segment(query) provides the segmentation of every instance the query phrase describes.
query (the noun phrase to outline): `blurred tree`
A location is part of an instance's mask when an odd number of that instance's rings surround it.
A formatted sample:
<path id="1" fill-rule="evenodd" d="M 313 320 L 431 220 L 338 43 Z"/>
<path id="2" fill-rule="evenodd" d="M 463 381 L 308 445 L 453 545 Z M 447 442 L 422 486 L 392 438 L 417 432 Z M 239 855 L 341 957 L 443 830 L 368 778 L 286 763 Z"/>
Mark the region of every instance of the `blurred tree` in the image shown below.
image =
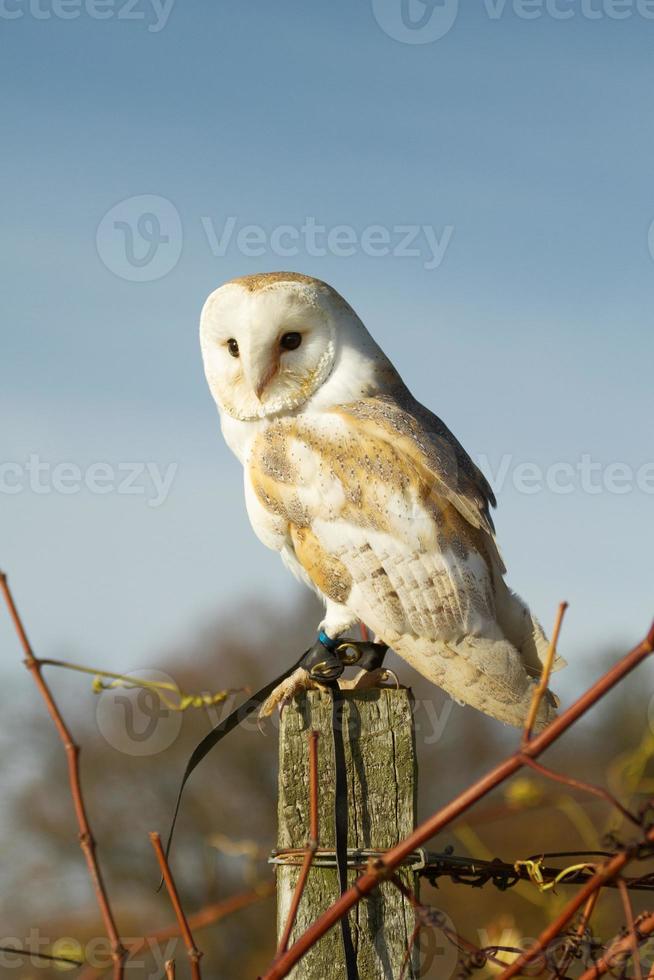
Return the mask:
<path id="1" fill-rule="evenodd" d="M 173 921 L 166 894 L 156 892 L 158 876 L 147 834 L 151 829 L 166 834 L 182 771 L 193 746 L 243 695 L 235 696 L 229 704 L 173 714 L 142 693 L 117 689 L 94 696 L 89 677 L 49 668 L 50 680 L 81 749 L 82 776 L 90 815 L 122 937 L 146 936 Z M 101 924 L 79 850 L 68 790 L 64 755 L 27 676 L 19 705 L 9 705 L 3 719 L 3 756 L 8 760 L 3 811 L 1 936 L 44 951 L 86 948 L 106 957 Z M 269 723 L 262 734 L 253 721 L 215 749 L 189 782 L 171 860 L 187 915 L 273 877 L 265 860 L 275 838 L 277 758 L 276 723 Z M 602 802 L 527 773 L 485 801 L 430 845 L 435 851 L 452 844 L 458 853 L 513 860 L 548 851 L 596 849 L 609 828 L 628 839 L 629 833 Z M 247 602 L 215 627 L 198 633 L 186 648 L 167 652 L 151 666 L 169 676 L 186 692 L 204 692 L 247 685 L 255 690 L 291 662 L 313 637 L 319 606 L 306 594 L 292 615 L 280 622 L 278 611 L 257 601 Z M 420 812 L 425 817 L 514 747 L 519 734 L 456 704 L 394 657 L 390 662 L 403 683 L 412 685 L 416 699 L 416 735 L 420 766 Z M 643 672 L 632 678 L 547 755 L 547 765 L 611 786 L 636 808 L 651 777 L 652 742 L 648 688 Z M 459 932 L 480 946 L 492 941 L 510 945 L 537 934 L 569 892 L 564 886 L 544 894 L 528 883 L 501 895 L 491 885 L 475 890 L 443 880 L 437 890 L 425 884 L 421 898 L 446 912 Z M 270 897 L 197 933 L 207 979 L 240 980 L 262 973 L 274 950 L 275 914 Z M 457 963 L 445 939 L 426 935 L 421 939 L 427 977 L 447 978 Z M 595 923 L 607 941 L 624 919 L 615 894 L 602 897 Z M 163 961 L 157 945 L 131 964 L 128 977 L 163 977 Z M 16 978 L 61 976 L 62 970 L 34 962 L 10 967 Z M 565 674 L 557 676 L 557 687 L 567 703 Z M 633 895 L 636 912 L 647 906 L 642 896 Z M 180 943 L 174 953 L 184 959 Z"/>

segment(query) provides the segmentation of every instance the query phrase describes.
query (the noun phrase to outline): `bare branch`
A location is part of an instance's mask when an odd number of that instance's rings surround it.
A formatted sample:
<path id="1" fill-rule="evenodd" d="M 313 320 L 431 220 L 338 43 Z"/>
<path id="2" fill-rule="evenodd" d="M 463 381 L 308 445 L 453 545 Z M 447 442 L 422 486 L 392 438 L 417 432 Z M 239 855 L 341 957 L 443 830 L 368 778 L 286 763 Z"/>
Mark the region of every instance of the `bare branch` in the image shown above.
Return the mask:
<path id="1" fill-rule="evenodd" d="M 159 834 L 152 831 L 149 835 L 165 884 L 187 951 L 191 966 L 192 980 L 201 980 L 200 961 L 202 954 L 196 946 L 178 894 L 175 882 L 164 852 Z"/>
<path id="2" fill-rule="evenodd" d="M 512 977 L 518 975 L 525 966 L 543 954 L 552 941 L 558 937 L 578 910 L 589 898 L 609 881 L 614 880 L 620 875 L 623 869 L 637 854 L 638 846 L 633 846 L 619 852 L 613 857 L 598 868 L 597 872 L 584 887 L 582 887 L 575 897 L 569 901 L 561 912 L 541 933 L 534 944 L 502 974 L 500 980 L 508 980 Z M 654 827 L 647 832 L 645 839 L 648 843 L 654 842 Z"/>
<path id="3" fill-rule="evenodd" d="M 186 918 L 191 932 L 196 932 L 223 919 L 249 906 L 272 896 L 275 892 L 275 885 L 273 881 L 260 883 L 252 890 L 241 892 L 219 902 L 209 904 Z M 167 926 L 148 935 L 127 943 L 127 961 L 131 959 L 148 946 L 165 941 L 180 935 L 180 925 L 176 920 Z M 105 972 L 105 970 L 88 965 L 80 975 L 78 980 L 90 980 Z"/>
<path id="4" fill-rule="evenodd" d="M 654 623 L 646 638 L 611 668 L 568 709 L 557 718 L 543 731 L 461 793 L 456 798 L 425 821 L 410 835 L 384 855 L 320 916 L 312 926 L 275 962 L 264 976 L 263 980 L 281 980 L 312 946 L 365 896 L 374 889 L 413 852 L 494 789 L 526 765 L 525 758 L 536 758 L 555 742 L 612 689 L 654 651 Z M 570 912 L 567 921 L 596 888 L 590 883 L 579 892 L 584 897 Z M 629 860 L 621 854 L 612 860 L 618 862 L 616 875 Z M 600 884 L 604 884 L 606 876 L 599 872 Z"/>
<path id="5" fill-rule="evenodd" d="M 80 751 L 64 721 L 53 695 L 42 675 L 40 660 L 35 657 L 17 609 L 5 574 L 0 572 L 0 585 L 11 617 L 25 654 L 25 664 L 30 672 L 54 723 L 66 754 L 70 787 L 79 833 L 80 844 L 112 951 L 114 980 L 122 980 L 124 973 L 124 962 L 126 951 L 120 940 L 105 884 L 96 855 L 96 845 L 87 816 L 79 772 L 79 759 Z"/>
<path id="6" fill-rule="evenodd" d="M 619 811 L 625 818 L 637 826 L 641 825 L 640 819 L 633 814 L 620 803 L 608 790 L 569 776 L 556 772 L 525 755 L 524 760 L 525 764 L 545 777 L 574 789 L 581 790 L 604 800 Z"/>
<path id="7" fill-rule="evenodd" d="M 309 842 L 304 855 L 303 864 L 296 885 L 292 899 L 286 924 L 278 945 L 277 952 L 278 956 L 286 951 L 292 930 L 296 919 L 299 906 L 319 843 L 318 800 L 318 766 L 317 747 L 319 735 L 318 731 L 312 731 L 308 734 L 309 750 L 309 793 L 310 815 L 310 831 Z"/>
<path id="8" fill-rule="evenodd" d="M 625 914 L 625 919 L 632 948 L 632 953 L 636 980 L 643 980 L 642 970 L 640 961 L 638 936 L 635 929 L 633 909 L 627 885 L 622 878 L 618 878 L 618 884 Z"/>
<path id="9" fill-rule="evenodd" d="M 600 959 L 580 976 L 579 980 L 595 980 L 614 970 L 616 966 L 624 961 L 633 952 L 632 935 L 619 934 L 608 946 Z M 654 932 L 654 914 L 645 912 L 634 923 L 634 928 L 638 941 L 639 946 L 646 942 Z"/>
<path id="10" fill-rule="evenodd" d="M 564 616 L 568 606 L 568 602 L 560 602 L 550 642 L 539 682 L 534 691 L 523 735 L 523 744 L 529 743 L 533 729 L 541 702 L 547 691 L 556 653 L 557 645 Z"/>

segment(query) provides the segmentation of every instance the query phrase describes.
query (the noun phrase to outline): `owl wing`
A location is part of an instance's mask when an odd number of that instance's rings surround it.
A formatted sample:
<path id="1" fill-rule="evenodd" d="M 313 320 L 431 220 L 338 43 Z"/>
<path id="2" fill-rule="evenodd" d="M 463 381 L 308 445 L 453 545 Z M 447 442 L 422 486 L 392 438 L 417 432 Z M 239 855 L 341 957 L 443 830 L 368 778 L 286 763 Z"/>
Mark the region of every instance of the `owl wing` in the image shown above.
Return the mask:
<path id="1" fill-rule="evenodd" d="M 346 607 L 415 667 L 454 696 L 514 724 L 523 718 L 530 698 L 529 675 L 538 674 L 547 640 L 522 601 L 508 590 L 502 578 L 503 567 L 494 540 L 490 509 L 495 499 L 487 482 L 443 423 L 411 399 L 368 398 L 324 412 L 277 420 L 257 435 L 247 461 L 251 519 L 263 542 L 291 554 L 305 577 L 327 600 Z"/>
<path id="2" fill-rule="evenodd" d="M 249 455 L 246 480 L 248 496 L 254 495 L 264 512 L 256 515 L 257 503 L 250 508 L 256 531 L 268 546 L 281 550 L 296 532 L 321 528 L 323 537 L 328 525 L 336 526 L 347 539 L 366 534 L 388 535 L 400 549 L 410 549 L 423 562 L 431 552 L 452 550 L 462 557 L 465 543 L 485 553 L 501 574 L 504 570 L 494 539 L 494 528 L 489 509 L 497 504 L 491 486 L 444 423 L 406 394 L 402 401 L 389 396 L 363 399 L 323 413 L 278 420 L 259 434 Z"/>
<path id="3" fill-rule="evenodd" d="M 403 390 L 400 398 L 390 396 L 364 399 L 343 407 L 342 411 L 352 424 L 373 438 L 385 438 L 399 445 L 405 455 L 432 486 L 435 493 L 450 502 L 474 528 L 483 528 L 493 536 L 494 530 L 490 509 L 496 507 L 496 499 L 490 484 L 443 421 L 415 400 L 407 391 Z"/>

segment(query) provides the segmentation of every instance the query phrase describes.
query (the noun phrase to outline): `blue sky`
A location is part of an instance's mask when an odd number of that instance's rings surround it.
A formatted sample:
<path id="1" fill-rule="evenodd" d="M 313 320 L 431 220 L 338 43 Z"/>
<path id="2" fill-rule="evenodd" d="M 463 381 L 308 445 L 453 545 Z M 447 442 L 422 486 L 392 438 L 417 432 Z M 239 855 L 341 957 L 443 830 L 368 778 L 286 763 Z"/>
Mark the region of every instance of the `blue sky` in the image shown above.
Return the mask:
<path id="1" fill-rule="evenodd" d="M 549 627 L 560 598 L 572 601 L 564 642 L 567 659 L 589 670 L 597 650 L 639 639 L 654 611 L 651 562 L 654 491 L 652 404 L 654 264 L 647 241 L 654 213 L 651 51 L 654 33 L 651 4 L 612 0 L 462 4 L 449 32 L 425 44 L 398 41 L 400 0 L 319 3 L 176 0 L 166 14 L 149 0 L 106 0 L 102 9 L 76 0 L 6 0 L 0 6 L 0 73 L 5 141 L 2 157 L 2 464 L 0 565 L 8 572 L 38 652 L 128 670 L 151 662 L 243 598 L 269 597 L 287 617 L 299 588 L 251 533 L 244 510 L 239 466 L 223 444 L 201 369 L 197 337 L 198 312 L 208 291 L 235 274 L 293 268 L 328 280 L 351 301 L 418 397 L 445 420 L 491 477 L 504 467 L 496 522 L 512 583 Z M 17 671 L 18 652 L 4 616 L 0 628 L 4 673 Z M 317 255 L 302 230 L 308 220 L 332 232 L 331 245 Z M 414 24 L 444 13 L 409 0 Z M 161 504 L 148 472 L 173 474 Z M 414 228 L 413 255 L 396 254 L 405 227 Z M 283 257 L 271 242 L 276 231 L 298 254 Z M 423 230 L 444 247 L 436 268 Z M 376 234 L 387 243 L 385 256 L 362 244 Z M 30 457 L 43 467 L 38 485 L 25 468 Z M 69 463 L 67 494 L 52 471 Z M 229 221 L 234 231 L 222 250 L 215 247 Z M 591 489 L 580 469 L 585 458 L 593 468 Z M 128 237 L 142 265 L 127 259 Z"/>

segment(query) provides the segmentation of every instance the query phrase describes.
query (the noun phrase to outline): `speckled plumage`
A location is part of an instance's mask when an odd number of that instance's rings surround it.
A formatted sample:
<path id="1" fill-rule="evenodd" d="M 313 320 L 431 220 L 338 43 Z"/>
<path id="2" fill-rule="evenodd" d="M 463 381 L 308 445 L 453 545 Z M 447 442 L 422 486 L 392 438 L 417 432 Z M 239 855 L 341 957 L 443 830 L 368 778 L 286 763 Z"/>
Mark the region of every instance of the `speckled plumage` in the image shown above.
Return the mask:
<path id="1" fill-rule="evenodd" d="M 203 310 L 201 332 L 206 374 L 220 410 L 224 436 L 244 464 L 246 500 L 252 526 L 264 544 L 279 551 L 291 570 L 320 594 L 327 606 L 322 628 L 335 637 L 360 619 L 418 670 L 457 699 L 516 726 L 523 723 L 548 643 L 539 624 L 503 580 L 504 568 L 495 543 L 490 509 L 495 503 L 491 487 L 443 422 L 416 401 L 349 305 L 328 285 L 297 274 L 276 273 L 235 280 L 213 293 Z M 280 340 L 286 330 L 302 331 L 302 346 L 294 352 L 280 352 Z M 225 359 L 224 346 L 228 339 L 238 339 L 240 365 Z M 552 715 L 552 696 L 541 705 L 540 725 Z M 252 400 L 251 389 L 261 388 L 261 378 L 266 381 L 258 399 Z"/>

